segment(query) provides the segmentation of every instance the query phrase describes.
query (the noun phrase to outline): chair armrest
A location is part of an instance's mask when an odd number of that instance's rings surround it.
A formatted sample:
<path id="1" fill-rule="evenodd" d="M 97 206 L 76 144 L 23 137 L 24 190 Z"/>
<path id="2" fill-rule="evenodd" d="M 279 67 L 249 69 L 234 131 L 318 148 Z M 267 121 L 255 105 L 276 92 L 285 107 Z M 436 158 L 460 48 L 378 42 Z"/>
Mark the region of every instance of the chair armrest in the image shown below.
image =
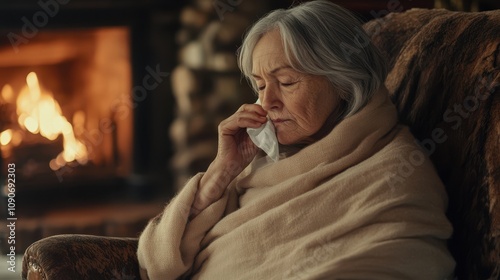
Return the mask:
<path id="1" fill-rule="evenodd" d="M 22 278 L 27 280 L 36 279 L 50 280 L 63 279 L 140 279 L 138 262 L 136 253 L 138 242 L 138 238 L 122 238 L 106 237 L 86 235 L 60 235 L 44 238 L 30 245 L 26 250 L 23 261 Z"/>

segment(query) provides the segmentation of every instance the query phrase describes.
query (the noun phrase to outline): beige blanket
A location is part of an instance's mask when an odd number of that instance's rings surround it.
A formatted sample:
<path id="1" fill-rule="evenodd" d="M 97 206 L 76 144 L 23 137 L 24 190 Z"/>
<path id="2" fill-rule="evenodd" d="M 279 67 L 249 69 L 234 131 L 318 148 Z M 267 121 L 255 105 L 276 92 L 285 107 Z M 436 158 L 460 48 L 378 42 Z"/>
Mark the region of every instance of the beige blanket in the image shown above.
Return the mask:
<path id="1" fill-rule="evenodd" d="M 328 136 L 290 156 L 275 163 L 261 164 L 265 158 L 259 157 L 232 183 L 222 198 L 210 206 L 189 222 L 187 217 L 202 174 L 196 175 L 168 205 L 162 214 L 150 222 L 139 240 L 138 258 L 143 274 L 152 279 L 392 279 L 445 279 L 453 272 L 454 262 L 446 248 L 446 239 L 450 237 L 452 229 L 444 214 L 447 203 L 445 191 L 431 164 L 414 142 L 408 129 L 397 124 L 396 112 L 385 91 L 380 91 L 363 110 L 338 124 Z"/>

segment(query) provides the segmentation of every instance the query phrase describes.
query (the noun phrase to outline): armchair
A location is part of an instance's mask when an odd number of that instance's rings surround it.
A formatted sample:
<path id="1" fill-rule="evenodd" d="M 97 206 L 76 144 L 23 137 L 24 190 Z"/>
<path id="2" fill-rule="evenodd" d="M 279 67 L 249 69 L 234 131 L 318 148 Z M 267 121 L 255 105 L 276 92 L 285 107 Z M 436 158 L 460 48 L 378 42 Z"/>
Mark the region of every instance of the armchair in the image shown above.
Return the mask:
<path id="1" fill-rule="evenodd" d="M 398 109 L 401 121 L 409 126 L 421 145 L 427 150 L 446 186 L 449 196 L 449 217 L 455 228 L 449 247 L 457 262 L 456 273 L 459 279 L 498 279 L 500 275 L 500 205 L 497 201 L 500 196 L 500 11 L 468 13 L 439 10 L 412 9 L 404 13 L 397 13 L 365 23 L 364 27 L 388 61 L 390 71 L 386 84 Z M 136 254 L 137 239 L 71 235 L 48 237 L 32 244 L 25 252 L 22 279 L 140 279 Z"/>
<path id="2" fill-rule="evenodd" d="M 138 243 L 138 238 L 119 238 L 84 235 L 58 235 L 43 239 L 34 243 L 27 249 L 23 260 L 22 279 L 29 279 L 44 280 L 55 279 L 59 280 L 92 279 L 125 280 L 140 279 L 139 274 L 139 269 L 136 252 Z"/>

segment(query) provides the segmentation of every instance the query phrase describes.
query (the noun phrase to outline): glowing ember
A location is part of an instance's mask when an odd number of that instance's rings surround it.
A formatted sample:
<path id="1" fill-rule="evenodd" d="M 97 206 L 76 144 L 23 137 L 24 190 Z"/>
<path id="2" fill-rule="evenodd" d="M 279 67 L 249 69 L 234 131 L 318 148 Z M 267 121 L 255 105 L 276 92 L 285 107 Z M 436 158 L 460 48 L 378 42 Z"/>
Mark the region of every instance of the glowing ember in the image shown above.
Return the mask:
<path id="1" fill-rule="evenodd" d="M 72 126 L 63 115 L 59 104 L 53 97 L 52 93 L 41 89 L 39 83 L 36 73 L 32 72 L 27 75 L 26 81 L 27 85 L 22 88 L 16 102 L 18 118 L 18 122 L 21 127 L 34 134 L 38 134 L 52 141 L 56 139 L 59 135 L 63 136 L 63 150 L 57 158 L 50 163 L 50 167 L 54 170 L 61 168 L 67 163 L 76 161 L 81 164 L 86 164 L 88 157 L 86 146 L 76 139 Z"/>

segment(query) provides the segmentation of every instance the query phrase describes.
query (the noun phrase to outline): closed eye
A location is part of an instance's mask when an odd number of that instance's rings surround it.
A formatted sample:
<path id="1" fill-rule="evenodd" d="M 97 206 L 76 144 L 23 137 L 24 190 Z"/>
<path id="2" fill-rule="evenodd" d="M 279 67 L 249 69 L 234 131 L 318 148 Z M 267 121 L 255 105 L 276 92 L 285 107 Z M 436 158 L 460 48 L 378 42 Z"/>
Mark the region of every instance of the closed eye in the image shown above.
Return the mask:
<path id="1" fill-rule="evenodd" d="M 287 83 L 280 83 L 281 85 L 286 87 L 294 85 L 296 82 L 291 82 Z"/>
<path id="2" fill-rule="evenodd" d="M 295 82 L 280 82 L 279 85 L 285 87 L 289 87 L 294 85 L 298 82 L 293 81 Z M 257 86 L 257 90 L 259 91 L 263 91 L 266 87 L 267 86 Z"/>

